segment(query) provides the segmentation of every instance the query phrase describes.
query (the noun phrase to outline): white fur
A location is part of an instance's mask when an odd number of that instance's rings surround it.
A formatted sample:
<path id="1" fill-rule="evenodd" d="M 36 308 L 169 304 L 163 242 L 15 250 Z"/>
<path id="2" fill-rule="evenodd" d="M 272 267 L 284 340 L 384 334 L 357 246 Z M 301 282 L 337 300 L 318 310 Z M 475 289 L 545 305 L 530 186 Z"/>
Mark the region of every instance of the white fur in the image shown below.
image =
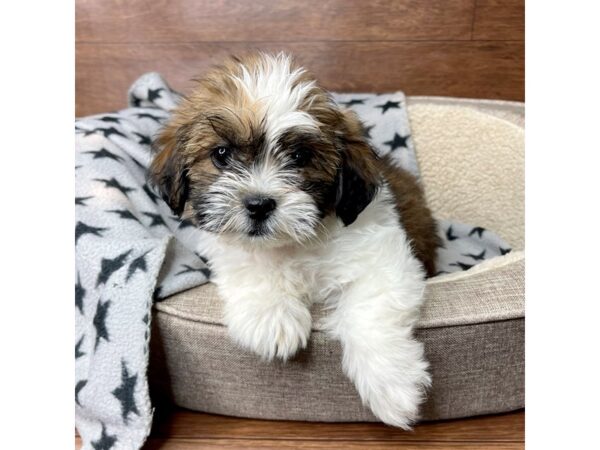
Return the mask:
<path id="1" fill-rule="evenodd" d="M 314 81 L 301 82 L 294 86 L 299 77 L 305 72 L 302 68 L 293 69 L 290 56 L 283 53 L 277 55 L 261 54 L 260 62 L 256 70 L 250 71 L 246 66 L 241 65 L 242 76 L 231 76 L 231 78 L 238 83 L 250 100 L 260 107 L 259 112 L 264 119 L 266 139 L 272 146 L 283 132 L 289 129 L 301 129 L 316 130 L 319 124 L 311 115 L 299 109 L 301 103 L 309 94 L 315 85 Z"/>
<path id="2" fill-rule="evenodd" d="M 225 301 L 225 318 L 231 335 L 238 344 L 269 360 L 276 357 L 286 360 L 306 346 L 311 327 L 310 304 L 317 301 L 324 302 L 331 308 L 326 322 L 330 334 L 341 341 L 343 348 L 343 370 L 355 385 L 362 399 L 383 422 L 406 428 L 416 419 L 419 405 L 430 382 L 422 345 L 414 339 L 412 333 L 423 297 L 424 275 L 422 268 L 411 252 L 405 232 L 400 225 L 388 188 L 384 185 L 375 198 L 352 225 L 345 227 L 335 217 L 326 218 L 318 236 L 302 245 L 294 243 L 275 248 L 256 246 L 241 246 L 215 234 L 207 234 L 201 251 L 209 257 L 220 294 Z"/>
<path id="3" fill-rule="evenodd" d="M 248 168 L 241 165 L 232 167 L 221 175 L 211 186 L 207 193 L 206 200 L 202 205 L 207 218 L 204 224 L 205 229 L 218 232 L 225 238 L 237 244 L 249 241 L 262 246 L 279 246 L 290 242 L 301 243 L 314 237 L 319 221 L 319 211 L 311 196 L 299 188 L 301 179 L 296 171 L 285 168 L 285 159 L 278 160 L 275 155 L 267 154 Z M 249 195 L 264 195 L 274 199 L 277 203 L 277 208 L 262 225 L 265 229 L 265 235 L 250 237 L 249 233 L 254 227 L 242 202 Z"/>

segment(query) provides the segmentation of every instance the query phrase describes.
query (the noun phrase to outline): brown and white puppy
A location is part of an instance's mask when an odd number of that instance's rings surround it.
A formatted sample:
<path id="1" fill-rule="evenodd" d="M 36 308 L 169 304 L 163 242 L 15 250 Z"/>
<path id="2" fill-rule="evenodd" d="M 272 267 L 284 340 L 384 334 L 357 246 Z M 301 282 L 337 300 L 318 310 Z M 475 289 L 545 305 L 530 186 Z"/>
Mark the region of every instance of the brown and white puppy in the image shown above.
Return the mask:
<path id="1" fill-rule="evenodd" d="M 206 233 L 198 249 L 209 258 L 216 285 L 225 303 L 225 317 L 231 336 L 241 345 L 268 359 L 276 357 L 287 359 L 306 346 L 311 327 L 310 304 L 322 300 L 331 308 L 327 320 L 328 331 L 343 343 L 343 369 L 354 382 L 361 397 L 382 421 L 407 428 L 415 420 L 423 394 L 430 382 L 422 345 L 411 336 L 422 299 L 425 274 L 432 274 L 438 241 L 436 226 L 414 177 L 382 159 L 378 158 L 364 136 L 362 125 L 353 113 L 342 110 L 305 70 L 295 65 L 288 55 L 257 54 L 240 59 L 233 58 L 205 75 L 191 95 L 182 101 L 155 142 L 158 151 L 150 170 L 150 177 L 174 212 L 190 220 Z"/>

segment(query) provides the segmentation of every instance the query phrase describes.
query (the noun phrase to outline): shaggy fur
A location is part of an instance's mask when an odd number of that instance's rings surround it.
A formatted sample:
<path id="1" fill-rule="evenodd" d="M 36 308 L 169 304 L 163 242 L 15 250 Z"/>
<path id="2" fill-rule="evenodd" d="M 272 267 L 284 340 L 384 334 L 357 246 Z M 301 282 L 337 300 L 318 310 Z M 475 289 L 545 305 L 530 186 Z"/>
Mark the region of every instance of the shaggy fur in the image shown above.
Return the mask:
<path id="1" fill-rule="evenodd" d="M 354 383 L 363 401 L 386 423 L 407 428 L 417 417 L 419 404 L 430 381 L 422 345 L 411 336 L 423 295 L 425 273 L 434 273 L 435 250 L 438 243 L 435 224 L 414 177 L 378 157 L 363 136 L 362 124 L 352 112 L 341 110 L 324 90 L 286 55 L 259 54 L 229 61 L 202 77 L 196 90 L 180 104 L 156 141 L 157 152 L 149 175 L 175 213 L 193 221 L 205 234 L 199 250 L 209 258 L 218 290 L 225 302 L 225 319 L 233 340 L 268 360 L 276 357 L 286 360 L 307 344 L 311 328 L 310 304 L 319 300 L 331 307 L 327 322 L 328 331 L 343 344 L 343 369 Z"/>

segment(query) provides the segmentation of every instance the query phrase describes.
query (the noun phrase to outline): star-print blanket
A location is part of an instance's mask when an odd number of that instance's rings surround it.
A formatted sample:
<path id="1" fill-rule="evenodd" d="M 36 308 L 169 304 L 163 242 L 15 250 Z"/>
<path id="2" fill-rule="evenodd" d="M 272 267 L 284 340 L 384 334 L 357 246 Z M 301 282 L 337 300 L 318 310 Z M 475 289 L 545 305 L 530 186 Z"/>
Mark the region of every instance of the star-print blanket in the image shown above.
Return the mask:
<path id="1" fill-rule="evenodd" d="M 176 218 L 146 180 L 146 170 L 151 160 L 150 142 L 180 98 L 157 73 L 149 73 L 137 80 L 129 90 L 129 109 L 78 119 L 75 126 L 76 138 L 76 218 L 75 229 L 76 263 L 75 307 L 76 323 L 75 346 L 76 371 L 75 390 L 76 425 L 83 442 L 83 449 L 140 449 L 149 433 L 153 410 L 150 402 L 146 374 L 148 362 L 150 324 L 152 304 L 173 294 L 207 282 L 210 278 L 210 271 L 203 256 L 194 251 L 199 235 L 191 223 Z M 380 154 L 392 153 L 395 162 L 419 176 L 403 94 L 397 92 L 389 94 L 334 94 L 336 101 L 355 110 L 366 125 L 366 132 Z M 467 269 L 480 261 L 509 251 L 508 245 L 490 232 L 482 228 L 453 223 L 440 222 L 440 232 L 446 247 L 440 251 L 439 271 L 443 273 Z"/>

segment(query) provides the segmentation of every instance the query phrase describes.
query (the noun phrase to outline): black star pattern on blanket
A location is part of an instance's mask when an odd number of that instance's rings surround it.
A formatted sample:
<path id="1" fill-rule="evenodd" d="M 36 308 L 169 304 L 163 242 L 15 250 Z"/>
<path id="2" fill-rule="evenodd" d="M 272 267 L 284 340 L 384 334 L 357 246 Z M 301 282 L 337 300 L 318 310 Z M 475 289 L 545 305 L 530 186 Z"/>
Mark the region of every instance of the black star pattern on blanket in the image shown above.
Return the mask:
<path id="1" fill-rule="evenodd" d="M 130 103 L 135 107 L 140 107 L 142 99 L 138 97 L 134 94 L 132 93 L 130 96 Z"/>
<path id="2" fill-rule="evenodd" d="M 161 96 L 160 92 L 165 90 L 163 88 L 151 89 L 149 87 L 147 98 L 148 96 L 148 101 L 153 102 L 155 100 L 162 97 Z"/>
<path id="3" fill-rule="evenodd" d="M 456 263 L 452 263 L 449 265 L 459 267 L 464 271 L 465 270 L 471 269 L 469 268 L 473 267 L 473 264 L 468 264 L 457 261 Z"/>
<path id="4" fill-rule="evenodd" d="M 208 262 L 207 258 L 206 258 L 198 253 L 199 252 L 194 252 L 195 255 L 201 260 L 202 260 L 203 263 L 208 264 Z"/>
<path id="5" fill-rule="evenodd" d="M 135 163 L 133 164 L 135 164 L 140 168 L 145 171 L 146 171 L 146 167 L 134 158 L 132 157 L 129 158 Z"/>
<path id="6" fill-rule="evenodd" d="M 77 382 L 75 389 L 75 400 L 78 405 L 81 406 L 81 404 L 79 400 L 79 395 L 80 391 L 84 388 L 87 383 L 87 380 L 81 380 Z"/>
<path id="7" fill-rule="evenodd" d="M 501 255 L 505 255 L 511 252 L 513 250 L 510 248 L 505 248 L 499 247 L 499 252 L 500 250 Z"/>
<path id="8" fill-rule="evenodd" d="M 96 312 L 93 319 L 93 324 L 96 331 L 96 335 L 94 349 L 97 349 L 101 338 L 108 342 L 110 341 L 108 330 L 106 326 L 106 320 L 111 303 L 110 299 L 103 303 L 99 299 Z"/>
<path id="9" fill-rule="evenodd" d="M 115 128 L 113 127 L 109 127 L 107 128 L 97 128 L 85 131 L 83 136 L 87 136 L 100 132 L 107 138 L 114 134 L 119 136 L 126 137 L 125 135 Z"/>
<path id="10" fill-rule="evenodd" d="M 470 257 L 471 258 L 477 261 L 480 261 L 485 259 L 486 250 L 484 248 L 481 253 L 477 254 L 472 254 L 468 253 L 466 254 L 462 254 L 462 256 Z"/>
<path id="11" fill-rule="evenodd" d="M 100 120 L 106 122 L 108 122 L 120 124 L 120 119 L 117 117 L 108 116 L 104 116 L 99 119 Z"/>
<path id="12" fill-rule="evenodd" d="M 124 194 L 124 195 L 128 196 L 129 192 L 132 192 L 136 190 L 133 188 L 122 186 L 114 177 L 110 179 L 95 179 L 93 180 L 98 181 L 104 183 L 105 187 L 108 188 L 113 188 L 118 190 Z"/>
<path id="13" fill-rule="evenodd" d="M 166 224 L 164 220 L 160 214 L 157 214 L 149 212 L 143 212 L 143 214 L 152 219 L 151 223 L 149 225 L 150 227 L 161 226 L 165 226 L 166 228 Z"/>
<path id="14" fill-rule="evenodd" d="M 384 144 L 389 146 L 390 147 L 390 151 L 393 151 L 401 147 L 407 148 L 407 141 L 409 137 L 410 136 L 401 136 L 397 133 L 394 133 L 394 136 L 392 140 L 385 142 L 384 143 Z"/>
<path id="15" fill-rule="evenodd" d="M 98 273 L 98 278 L 96 281 L 96 287 L 106 283 L 112 274 L 118 270 L 125 265 L 125 261 L 131 252 L 130 250 L 112 259 L 106 258 L 102 258 L 102 261 L 100 263 L 100 273 Z"/>
<path id="16" fill-rule="evenodd" d="M 93 159 L 107 158 L 119 162 L 123 161 L 123 158 L 111 152 L 104 148 L 99 149 L 101 150 L 90 151 L 84 152 L 82 153 L 90 154 L 94 155 Z"/>
<path id="17" fill-rule="evenodd" d="M 88 225 L 80 221 L 78 221 L 76 225 L 75 232 L 75 243 L 77 243 L 80 237 L 86 234 L 91 234 L 98 237 L 103 237 L 102 232 L 109 229 L 105 227 L 96 227 Z"/>
<path id="18" fill-rule="evenodd" d="M 387 102 L 381 105 L 377 105 L 377 107 L 382 109 L 382 114 L 384 114 L 391 108 L 400 108 L 400 101 L 395 102 L 390 100 L 387 101 Z"/>
<path id="19" fill-rule="evenodd" d="M 135 388 L 137 381 L 137 375 L 129 375 L 125 361 L 122 361 L 121 385 L 111 392 L 121 403 L 122 417 L 125 424 L 127 424 L 129 414 L 133 413 L 139 416 L 139 412 L 136 406 L 134 396 Z"/>
<path id="20" fill-rule="evenodd" d="M 81 314 L 83 314 L 83 300 L 85 296 L 86 292 L 86 291 L 82 284 L 81 283 L 80 278 L 78 273 L 77 285 L 76 283 L 75 288 L 75 303 Z"/>
<path id="21" fill-rule="evenodd" d="M 138 270 L 145 272 L 147 271 L 147 267 L 145 257 L 151 251 L 148 251 L 143 254 L 132 261 L 128 268 L 126 279 L 126 282 L 128 282 L 135 272 Z"/>
<path id="22" fill-rule="evenodd" d="M 124 266 L 126 260 L 132 250 L 123 253 L 112 259 L 108 258 L 102 258 L 101 263 L 101 267 L 96 283 L 96 288 L 101 284 L 105 284 L 111 276 L 114 273 Z"/>
<path id="23" fill-rule="evenodd" d="M 469 232 L 469 236 L 472 236 L 473 234 L 477 234 L 479 238 L 481 238 L 483 233 L 485 230 L 485 228 L 481 227 L 475 227 Z"/>
<path id="24" fill-rule="evenodd" d="M 357 104 L 363 105 L 365 100 L 366 99 L 352 99 L 346 102 L 342 102 L 342 104 L 349 107 L 355 105 L 359 105 Z"/>
<path id="25" fill-rule="evenodd" d="M 75 205 L 86 206 L 87 206 L 86 201 L 94 197 L 90 196 L 87 196 L 85 197 L 75 197 Z"/>
<path id="26" fill-rule="evenodd" d="M 182 264 L 182 267 L 184 267 L 184 269 L 180 271 L 175 274 L 177 276 L 193 272 L 201 272 L 205 277 L 210 278 L 210 269 L 204 267 L 200 268 L 195 268 L 187 264 Z"/>
<path id="27" fill-rule="evenodd" d="M 111 450 L 117 441 L 116 436 L 107 434 L 106 428 L 104 424 L 102 424 L 102 431 L 100 439 L 91 443 L 94 449 L 95 450 Z"/>
<path id="28" fill-rule="evenodd" d="M 163 118 L 155 116 L 151 114 L 147 113 L 137 113 L 136 116 L 140 119 L 145 118 L 153 120 L 160 124 L 163 119 Z"/>
<path id="29" fill-rule="evenodd" d="M 137 132 L 133 132 L 133 134 L 137 135 L 139 138 L 139 139 L 138 143 L 142 145 L 146 145 L 150 146 L 152 142 L 150 138 L 147 136 Z"/>
<path id="30" fill-rule="evenodd" d="M 448 241 L 452 241 L 458 238 L 458 236 L 453 235 L 452 225 L 447 229 L 446 233 L 446 237 Z"/>
<path id="31" fill-rule="evenodd" d="M 363 137 L 370 139 L 372 138 L 371 133 L 371 131 L 374 127 L 374 125 L 364 125 L 363 128 Z"/>
<path id="32" fill-rule="evenodd" d="M 122 219 L 135 221 L 141 224 L 141 221 L 130 211 L 126 209 L 123 209 L 119 210 L 107 210 L 107 212 L 116 214 Z"/>
<path id="33" fill-rule="evenodd" d="M 78 341 L 75 347 L 75 359 L 77 359 L 85 355 L 85 352 L 81 351 L 81 347 L 83 343 L 85 336 L 81 336 L 81 337 Z"/>
<path id="34" fill-rule="evenodd" d="M 153 203 L 156 204 L 158 199 L 159 199 L 159 196 L 155 194 L 148 184 L 144 184 L 143 189 Z"/>

